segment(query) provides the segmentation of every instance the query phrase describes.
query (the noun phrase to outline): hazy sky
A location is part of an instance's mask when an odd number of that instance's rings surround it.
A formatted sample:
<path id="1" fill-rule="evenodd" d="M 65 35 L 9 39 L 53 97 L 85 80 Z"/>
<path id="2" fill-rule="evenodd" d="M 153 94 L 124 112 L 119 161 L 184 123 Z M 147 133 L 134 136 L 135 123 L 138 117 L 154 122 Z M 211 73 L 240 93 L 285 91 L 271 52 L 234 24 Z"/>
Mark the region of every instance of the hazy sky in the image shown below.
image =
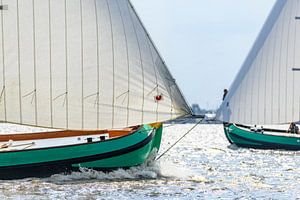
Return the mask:
<path id="1" fill-rule="evenodd" d="M 223 88 L 229 88 L 233 80 L 249 51 L 276 0 L 167 0 L 131 0 L 151 36 L 177 82 L 190 104 L 197 103 L 204 108 L 215 108 L 219 106 L 223 93 Z"/>

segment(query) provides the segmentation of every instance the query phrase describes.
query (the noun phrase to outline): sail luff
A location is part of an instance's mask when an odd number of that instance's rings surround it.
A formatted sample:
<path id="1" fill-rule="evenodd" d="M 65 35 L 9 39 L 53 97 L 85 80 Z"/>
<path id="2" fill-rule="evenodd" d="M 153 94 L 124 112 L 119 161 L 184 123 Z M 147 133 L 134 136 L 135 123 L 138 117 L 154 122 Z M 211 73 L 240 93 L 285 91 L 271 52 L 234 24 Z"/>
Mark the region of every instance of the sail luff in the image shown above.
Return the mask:
<path id="1" fill-rule="evenodd" d="M 278 0 L 274 6 L 271 13 L 268 18 L 263 27 L 260 33 L 250 51 L 239 72 L 236 76 L 234 80 L 226 97 L 226 99 L 230 99 L 231 97 L 235 92 L 238 86 L 238 83 L 243 79 L 245 75 L 248 71 L 249 70 L 254 59 L 257 55 L 264 43 L 266 39 L 269 35 L 284 6 L 286 2 L 286 0 Z M 226 102 L 225 100 L 224 103 Z"/>
<path id="2" fill-rule="evenodd" d="M 171 77 L 172 81 L 176 81 L 175 80 L 171 74 L 168 68 L 165 63 L 165 62 L 160 53 L 160 52 L 155 44 L 152 39 L 150 35 L 145 27 L 145 26 L 141 20 L 133 5 L 130 0 L 128 0 L 129 3 L 132 8 L 132 9 L 140 23 L 143 29 L 146 34 L 149 41 L 154 48 L 159 57 L 163 64 L 165 69 L 170 77 Z M 176 89 L 178 90 L 178 91 L 181 97 L 184 101 L 185 106 L 184 104 L 186 111 L 185 109 L 186 115 L 188 115 L 192 113 L 192 112 L 189 106 L 188 105 L 187 101 L 184 96 L 180 89 L 179 88 L 175 82 Z M 184 114 L 183 116 L 185 116 Z M 172 99 L 171 100 L 172 102 Z"/>
<path id="3" fill-rule="evenodd" d="M 258 54 L 270 33 L 272 29 L 280 15 L 282 10 L 283 9 L 286 2 L 286 0 L 277 0 L 277 1 L 273 7 L 272 10 L 263 26 L 263 27 L 255 41 L 240 70 L 234 79 L 234 80 L 229 89 L 229 91 L 217 112 L 217 118 L 225 122 L 229 122 L 230 120 L 228 115 L 232 115 L 231 114 L 235 115 L 238 111 L 236 110 L 232 110 L 228 111 L 227 108 L 229 105 L 229 101 L 231 105 L 232 104 L 232 100 L 231 102 L 232 97 L 236 92 L 240 85 L 240 82 L 244 79 L 246 75 L 249 71 L 253 64 L 253 61 L 256 61 L 255 57 L 256 58 Z M 253 123 L 253 108 L 250 113 L 251 117 L 250 123 Z M 253 104 L 253 95 L 251 95 L 252 103 L 252 108 L 254 107 Z M 252 85 L 252 89 L 251 94 L 253 94 L 253 83 Z M 238 116 L 237 116 L 233 118 L 238 118 Z"/>
<path id="4" fill-rule="evenodd" d="M 294 87 L 297 83 L 297 65 L 299 65 L 300 61 L 297 57 L 297 52 L 299 52 L 299 40 L 297 36 L 297 32 L 299 28 L 299 21 L 297 17 L 300 11 L 298 0 L 278 0 L 274 6 L 264 26 L 240 71 L 234 81 L 227 96 L 223 102 L 218 112 L 218 116 L 222 121 L 229 122 L 249 124 L 275 124 L 288 123 L 300 120 L 298 115 L 300 107 L 298 100 L 300 96 L 300 92 Z"/>

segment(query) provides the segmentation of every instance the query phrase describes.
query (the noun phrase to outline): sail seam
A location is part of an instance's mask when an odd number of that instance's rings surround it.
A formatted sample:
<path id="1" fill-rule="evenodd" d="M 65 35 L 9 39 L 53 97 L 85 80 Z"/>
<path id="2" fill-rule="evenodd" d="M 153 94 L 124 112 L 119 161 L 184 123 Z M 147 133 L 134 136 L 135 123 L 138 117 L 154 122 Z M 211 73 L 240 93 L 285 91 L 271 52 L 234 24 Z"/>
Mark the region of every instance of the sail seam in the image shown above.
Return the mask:
<path id="1" fill-rule="evenodd" d="M 48 21 L 49 25 L 49 72 L 50 70 L 49 78 L 50 94 L 49 92 L 50 98 L 50 102 L 49 100 L 50 106 L 50 119 L 51 127 L 53 127 L 53 100 L 52 102 L 53 97 L 53 93 L 52 72 L 52 35 L 51 18 L 51 0 L 49 0 L 48 3 L 49 11 L 48 9 L 49 14 L 48 12 L 49 17 Z"/>
<path id="2" fill-rule="evenodd" d="M 64 6 L 65 8 L 64 12 L 65 22 L 65 74 L 66 72 L 65 77 L 66 97 L 65 101 L 66 105 L 66 129 L 68 129 L 69 123 L 69 116 L 68 105 L 69 101 L 68 94 L 68 35 L 67 12 L 67 0 L 65 0 Z"/>
<path id="3" fill-rule="evenodd" d="M 129 123 L 129 113 L 130 97 L 130 71 L 129 56 L 128 43 L 127 32 L 126 34 L 124 19 L 121 10 L 120 5 L 118 0 L 117 2 L 118 10 L 119 10 L 122 23 L 124 34 L 126 47 L 126 51 L 127 67 L 127 89 L 128 87 L 127 96 L 127 106 L 126 108 L 127 112 L 126 119 L 127 117 L 126 123 L 128 127 Z M 124 99 L 125 101 L 125 98 Z"/>
<path id="4" fill-rule="evenodd" d="M 275 115 L 274 111 L 273 110 L 275 103 L 274 104 L 275 98 L 273 98 L 273 96 L 275 89 L 275 84 L 273 83 L 274 81 L 276 67 L 273 67 L 271 79 L 271 83 L 272 87 L 271 90 L 271 98 L 272 96 L 271 105 L 271 121 L 272 125 L 274 122 L 274 118 L 273 114 Z M 273 55 L 272 64 L 273 62 L 273 66 L 276 66 L 275 55 L 276 46 L 274 42 L 272 53 Z M 276 41 L 277 40 L 276 36 L 278 35 L 279 30 L 279 26 L 277 23 L 274 28 L 275 33 L 274 34 L 274 39 L 272 40 Z M 279 74 L 279 70 L 278 68 L 278 72 Z"/>
<path id="5" fill-rule="evenodd" d="M 129 11 L 129 13 L 133 27 L 137 42 L 139 53 L 141 65 L 142 75 L 142 86 L 143 92 L 142 109 L 142 117 L 141 121 L 143 124 L 144 118 L 144 109 L 145 93 L 145 83 L 144 72 L 144 68 L 143 63 L 141 50 L 139 38 L 137 33 L 136 26 L 133 20 L 133 18 L 131 10 L 132 10 L 133 10 L 134 14 L 136 14 L 134 10 L 134 9 L 131 4 L 127 5 L 127 7 Z M 129 7 L 130 5 L 132 9 L 130 10 Z"/>
<path id="6" fill-rule="evenodd" d="M 98 17 L 98 13 L 97 4 L 96 0 L 94 0 L 95 13 L 96 31 L 96 38 L 97 46 L 96 44 L 97 62 L 97 97 L 95 102 L 97 106 L 97 129 L 99 129 L 99 122 L 100 110 L 99 112 L 100 107 L 99 102 L 100 84 L 100 66 L 99 49 L 99 36 Z"/>
<path id="7" fill-rule="evenodd" d="M 115 113 L 115 59 L 114 42 L 114 37 L 112 21 L 111 11 L 110 6 L 108 2 L 110 0 L 106 0 L 106 2 L 109 14 L 110 28 L 111 32 L 112 46 L 112 70 L 113 78 L 112 76 L 113 80 L 112 82 L 113 84 L 113 90 L 112 107 L 112 127 L 114 127 Z"/>
<path id="8" fill-rule="evenodd" d="M 254 95 L 254 89 L 255 77 L 254 75 L 252 79 L 253 83 L 252 81 L 251 92 L 251 109 L 254 110 L 254 97 L 253 93 Z M 251 118 L 251 122 L 254 123 L 254 115 L 253 117 L 254 113 L 252 112 L 250 112 Z M 252 74 L 256 74 L 257 68 L 258 67 L 253 68 L 251 69 L 252 73 Z M 253 64 L 255 66 L 257 65 L 257 61 L 258 63 L 257 59 L 256 59 Z"/>
<path id="9" fill-rule="evenodd" d="M 287 99 L 288 91 L 288 81 L 289 65 L 288 67 L 289 59 L 289 55 L 288 57 L 290 50 L 289 52 L 289 48 L 290 44 L 289 45 L 291 30 L 291 23 L 293 19 L 290 16 L 289 19 L 288 26 L 287 37 L 287 41 L 286 46 L 287 44 L 286 56 L 287 54 L 286 59 L 286 69 L 285 76 L 286 74 L 285 81 L 285 87 L 286 85 L 285 90 L 285 121 L 288 121 L 288 116 L 287 112 L 288 108 L 288 97 Z M 292 1 L 289 1 L 289 3 L 287 3 L 287 7 L 291 6 L 288 4 Z"/>
<path id="10" fill-rule="evenodd" d="M 151 48 L 149 39 L 148 37 L 146 38 L 149 50 L 151 56 L 152 64 L 154 69 L 155 79 L 156 87 L 153 89 L 156 90 L 158 96 L 159 91 L 159 87 L 158 80 L 157 70 L 156 68 L 157 66 L 155 64 L 153 53 Z M 156 121 L 158 121 L 158 112 L 159 104 L 157 101 L 156 106 Z"/>
<path id="11" fill-rule="evenodd" d="M 250 102 L 251 102 L 251 98 L 248 98 L 249 96 L 252 97 L 250 95 L 252 95 L 250 92 L 250 91 L 249 92 L 250 94 L 248 97 L 247 95 L 245 103 L 246 101 L 247 103 L 245 104 L 244 105 L 245 108 L 249 107 L 247 106 L 252 104 L 247 104 Z M 248 78 L 246 80 L 247 86 L 252 85 L 251 83 L 251 79 L 250 74 L 246 77 Z M 248 113 L 249 112 L 245 112 L 245 121 L 250 119 L 250 117 Z M 247 88 L 247 93 L 248 95 L 248 90 L 251 90 L 250 89 L 250 88 L 247 87 L 246 90 Z"/>
<path id="12" fill-rule="evenodd" d="M 260 96 L 259 96 L 261 92 L 262 87 L 261 83 L 262 73 L 263 63 L 263 59 L 265 55 L 264 48 L 262 48 L 260 54 L 261 54 L 260 57 L 259 65 L 258 80 L 258 88 L 257 103 L 258 103 L 257 108 L 257 118 L 259 122 L 260 120 L 260 107 L 261 105 Z"/>
<path id="13" fill-rule="evenodd" d="M 17 37 L 18 59 L 18 74 L 19 90 L 19 101 L 20 117 L 19 115 L 20 119 L 20 123 L 22 123 L 23 119 L 22 118 L 22 102 L 21 95 L 22 97 L 21 86 L 21 71 L 20 67 L 21 69 L 20 58 L 20 24 L 19 20 L 20 22 L 19 13 L 19 0 L 17 0 Z"/>
<path id="14" fill-rule="evenodd" d="M 267 83 L 269 71 L 269 60 L 271 56 L 271 52 L 269 51 L 267 51 L 266 58 L 265 70 L 264 83 L 265 87 L 264 88 L 264 103 L 263 101 L 264 107 L 264 123 L 265 125 L 267 120 L 268 121 L 266 116 L 267 116 L 266 110 L 267 106 L 267 91 L 269 91 L 267 87 L 268 83 Z M 271 44 L 272 38 L 275 36 L 271 35 L 268 39 L 266 43 L 267 45 L 266 44 L 266 49 L 269 50 L 272 43 Z M 273 28 L 274 30 L 274 27 Z"/>
<path id="15" fill-rule="evenodd" d="M 80 38 L 81 46 L 81 94 L 82 92 L 81 96 L 82 106 L 81 110 L 82 112 L 81 114 L 82 122 L 81 125 L 83 130 L 84 128 L 84 66 L 83 55 L 84 57 L 83 52 L 83 21 L 82 17 L 83 19 L 82 12 L 82 0 L 80 0 L 80 28 L 81 34 Z"/>
<path id="16" fill-rule="evenodd" d="M 294 112 L 295 106 L 295 73 L 292 73 L 293 77 L 293 104 L 294 108 L 293 109 L 293 119 L 295 116 L 295 110 Z M 296 42 L 294 42 L 294 48 L 293 63 L 293 67 L 295 67 L 296 61 Z M 295 27 L 294 36 L 295 41 L 297 41 L 297 20 L 295 23 Z M 299 3 L 299 1 L 296 2 L 295 14 L 297 15 L 298 11 Z M 300 110 L 299 107 L 298 109 Z"/>
<path id="17" fill-rule="evenodd" d="M 34 61 L 33 59 L 34 65 L 34 92 L 35 96 L 34 94 L 35 110 L 35 125 L 37 125 L 37 120 L 38 122 L 37 117 L 38 117 L 37 114 L 37 85 L 36 74 L 37 76 L 36 71 L 36 32 L 35 15 L 35 0 L 32 0 L 33 21 L 33 51 Z"/>
<path id="18" fill-rule="evenodd" d="M 281 95 L 280 95 L 279 96 L 278 99 L 279 97 L 278 110 L 279 110 L 278 113 L 278 120 L 281 121 L 280 115 L 281 113 Z M 281 27 L 281 36 L 283 35 L 284 31 L 284 24 L 282 24 Z M 281 39 L 280 46 L 280 52 L 282 52 L 283 45 L 283 41 Z M 281 83 L 281 70 L 280 70 L 281 68 L 279 67 L 279 83 Z M 280 53 L 279 60 L 279 65 L 281 64 L 282 60 L 282 53 Z M 279 94 L 281 94 L 281 88 L 280 86 L 278 87 L 279 93 Z M 286 15 L 286 11 L 284 8 L 284 12 L 283 14 L 284 16 Z"/>

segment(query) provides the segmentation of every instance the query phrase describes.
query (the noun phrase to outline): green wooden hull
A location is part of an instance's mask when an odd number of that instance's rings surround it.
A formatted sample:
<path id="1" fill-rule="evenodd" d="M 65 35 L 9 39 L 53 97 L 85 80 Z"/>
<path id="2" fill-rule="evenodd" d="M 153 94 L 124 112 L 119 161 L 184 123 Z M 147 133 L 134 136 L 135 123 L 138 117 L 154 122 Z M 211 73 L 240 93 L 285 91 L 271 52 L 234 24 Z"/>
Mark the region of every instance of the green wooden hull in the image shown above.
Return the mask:
<path id="1" fill-rule="evenodd" d="M 249 130 L 250 131 L 240 128 L 233 124 L 227 124 L 229 125 L 224 125 L 224 129 L 225 135 L 229 142 L 235 144 L 240 147 L 252 148 L 261 149 L 277 149 L 296 150 L 300 150 L 300 138 L 292 135 L 288 135 L 284 136 L 285 135 L 266 134 Z M 276 133 L 276 130 L 272 130 L 268 129 L 273 132 Z"/>
<path id="2" fill-rule="evenodd" d="M 48 176 L 55 173 L 63 172 L 67 172 L 78 169 L 80 167 L 86 167 L 101 170 L 109 170 L 119 168 L 126 168 L 139 165 L 145 162 L 153 150 L 159 150 L 162 136 L 162 126 L 154 130 L 151 126 L 145 125 L 141 129 L 129 135 L 120 138 L 97 142 L 66 146 L 30 150 L 26 150 L 10 152 L 0 152 L 0 178 L 5 179 L 24 178 L 22 177 L 36 176 L 40 177 L 44 176 Z"/>

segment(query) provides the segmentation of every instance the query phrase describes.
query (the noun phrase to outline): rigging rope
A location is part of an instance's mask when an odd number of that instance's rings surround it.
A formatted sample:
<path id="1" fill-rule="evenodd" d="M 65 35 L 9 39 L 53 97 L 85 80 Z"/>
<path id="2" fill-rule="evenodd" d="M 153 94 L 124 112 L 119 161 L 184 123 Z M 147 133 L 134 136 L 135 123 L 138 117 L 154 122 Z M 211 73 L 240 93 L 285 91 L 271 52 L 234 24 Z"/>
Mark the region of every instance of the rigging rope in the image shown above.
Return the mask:
<path id="1" fill-rule="evenodd" d="M 169 151 L 184 138 L 194 129 L 204 120 L 202 119 L 200 120 L 198 121 L 200 122 L 198 122 L 191 128 L 182 136 L 172 145 L 164 152 L 156 158 L 156 161 L 160 159 L 162 157 Z"/>

